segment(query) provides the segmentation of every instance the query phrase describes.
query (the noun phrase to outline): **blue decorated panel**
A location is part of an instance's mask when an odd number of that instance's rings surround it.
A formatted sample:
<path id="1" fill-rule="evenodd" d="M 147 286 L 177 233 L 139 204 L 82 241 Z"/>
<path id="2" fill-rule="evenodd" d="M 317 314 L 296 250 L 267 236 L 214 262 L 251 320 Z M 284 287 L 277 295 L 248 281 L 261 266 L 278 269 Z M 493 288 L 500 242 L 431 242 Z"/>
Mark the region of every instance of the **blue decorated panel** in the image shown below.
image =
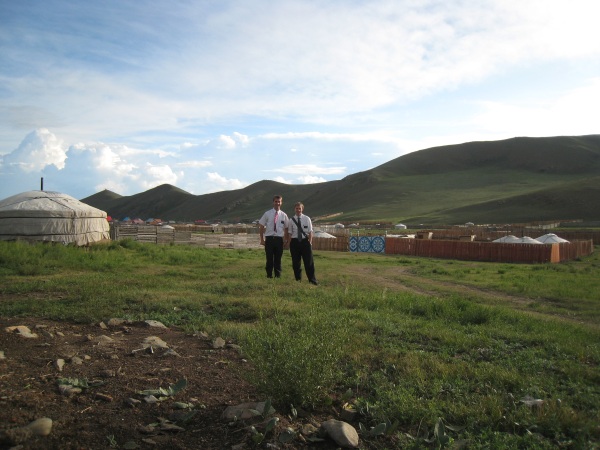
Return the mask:
<path id="1" fill-rule="evenodd" d="M 351 236 L 349 242 L 349 248 L 350 252 L 360 252 L 381 253 L 385 253 L 385 238 L 382 236 Z"/>

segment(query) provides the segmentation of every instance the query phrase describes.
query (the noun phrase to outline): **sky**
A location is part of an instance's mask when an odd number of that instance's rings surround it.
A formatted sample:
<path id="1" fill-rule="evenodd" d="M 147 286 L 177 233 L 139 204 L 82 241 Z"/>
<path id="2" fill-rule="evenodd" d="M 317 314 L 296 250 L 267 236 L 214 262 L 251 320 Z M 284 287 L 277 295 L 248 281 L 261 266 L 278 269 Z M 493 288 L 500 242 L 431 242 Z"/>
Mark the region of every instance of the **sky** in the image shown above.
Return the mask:
<path id="1" fill-rule="evenodd" d="M 598 110 L 600 103 L 600 3 L 596 0 L 173 0 L 106 0 L 91 2 L 64 0 L 0 0 L 0 200 L 24 191 L 41 189 L 61 192 L 81 199 L 106 189 L 128 196 L 168 183 L 195 195 L 242 188 L 265 179 L 295 185 L 336 180 L 380 165 L 408 153 L 436 146 L 516 137 L 600 134 Z"/>

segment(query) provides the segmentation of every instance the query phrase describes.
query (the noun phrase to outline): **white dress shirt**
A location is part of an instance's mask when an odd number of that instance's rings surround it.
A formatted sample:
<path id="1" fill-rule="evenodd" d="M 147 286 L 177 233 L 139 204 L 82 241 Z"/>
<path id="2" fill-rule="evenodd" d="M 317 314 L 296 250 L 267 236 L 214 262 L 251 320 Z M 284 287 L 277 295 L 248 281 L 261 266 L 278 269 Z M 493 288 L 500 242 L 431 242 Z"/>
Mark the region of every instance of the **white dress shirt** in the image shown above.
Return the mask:
<path id="1" fill-rule="evenodd" d="M 259 224 L 265 227 L 264 237 L 272 236 L 283 237 L 285 228 L 288 222 L 288 216 L 281 210 L 277 211 L 273 208 L 265 212 L 259 221 Z M 277 222 L 275 225 L 275 218 L 277 215 Z"/>

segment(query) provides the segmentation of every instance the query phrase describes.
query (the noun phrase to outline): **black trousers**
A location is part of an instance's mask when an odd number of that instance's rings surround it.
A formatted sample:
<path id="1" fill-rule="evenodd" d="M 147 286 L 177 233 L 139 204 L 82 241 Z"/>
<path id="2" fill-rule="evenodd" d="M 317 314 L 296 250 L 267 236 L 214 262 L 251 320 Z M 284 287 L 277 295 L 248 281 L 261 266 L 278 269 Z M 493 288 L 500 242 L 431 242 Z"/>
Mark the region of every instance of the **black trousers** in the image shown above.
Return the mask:
<path id="1" fill-rule="evenodd" d="M 280 277 L 282 269 L 281 264 L 282 257 L 283 253 L 283 238 L 274 236 L 266 236 L 265 238 L 266 272 L 268 277 L 272 277 L 274 271 L 275 277 Z"/>
<path id="2" fill-rule="evenodd" d="M 312 247 L 307 239 L 298 240 L 297 238 L 293 238 L 290 243 L 290 252 L 292 261 L 292 265 L 296 281 L 297 280 L 301 280 L 302 268 L 301 264 L 303 263 L 308 280 L 316 282 L 314 262 L 313 258 Z"/>

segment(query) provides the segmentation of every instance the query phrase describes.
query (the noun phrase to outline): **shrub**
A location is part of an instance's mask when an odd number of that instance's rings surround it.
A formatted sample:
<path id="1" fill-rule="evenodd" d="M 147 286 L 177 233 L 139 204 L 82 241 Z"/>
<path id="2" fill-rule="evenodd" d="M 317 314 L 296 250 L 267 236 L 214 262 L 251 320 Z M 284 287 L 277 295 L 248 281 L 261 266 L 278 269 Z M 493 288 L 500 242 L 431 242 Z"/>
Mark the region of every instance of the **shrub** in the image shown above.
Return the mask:
<path id="1" fill-rule="evenodd" d="M 344 344 L 347 340 L 348 327 L 343 319 L 331 315 L 327 316 L 317 310 L 303 311 L 303 317 L 296 317 L 277 315 L 274 319 L 261 321 L 257 327 L 245 334 L 243 347 L 246 355 L 254 364 L 255 370 L 249 377 L 259 390 L 274 401 L 286 405 L 291 404 L 309 406 L 317 404 L 331 391 L 341 377 L 341 368 L 338 361 L 343 358 Z"/>

